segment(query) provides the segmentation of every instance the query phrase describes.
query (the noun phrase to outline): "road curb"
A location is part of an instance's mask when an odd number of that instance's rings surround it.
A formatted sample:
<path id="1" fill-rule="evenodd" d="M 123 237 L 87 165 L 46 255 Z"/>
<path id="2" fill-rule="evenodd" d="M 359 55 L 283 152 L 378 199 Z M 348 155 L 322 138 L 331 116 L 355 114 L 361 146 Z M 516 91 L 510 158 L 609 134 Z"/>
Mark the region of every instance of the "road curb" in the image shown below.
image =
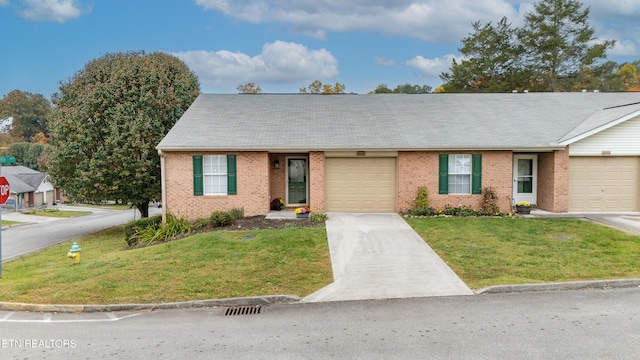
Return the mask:
<path id="1" fill-rule="evenodd" d="M 59 313 L 86 313 L 105 312 L 128 311 L 149 311 L 161 309 L 177 309 L 238 306 L 252 306 L 274 304 L 290 304 L 299 302 L 300 297 L 292 295 L 274 295 L 276 296 L 247 297 L 211 300 L 201 300 L 181 302 L 141 304 L 119 304 L 97 305 L 72 305 L 40 304 L 17 303 L 7 302 L 0 302 L 0 311 L 15 311 L 36 312 Z"/>
<path id="2" fill-rule="evenodd" d="M 495 294 L 521 292 L 548 291 L 574 290 L 591 289 L 608 289 L 619 288 L 640 287 L 640 279 L 623 279 L 619 280 L 604 280 L 584 281 L 553 283 L 530 284 L 508 285 L 501 285 L 488 287 L 474 291 L 475 295 L 486 294 Z"/>

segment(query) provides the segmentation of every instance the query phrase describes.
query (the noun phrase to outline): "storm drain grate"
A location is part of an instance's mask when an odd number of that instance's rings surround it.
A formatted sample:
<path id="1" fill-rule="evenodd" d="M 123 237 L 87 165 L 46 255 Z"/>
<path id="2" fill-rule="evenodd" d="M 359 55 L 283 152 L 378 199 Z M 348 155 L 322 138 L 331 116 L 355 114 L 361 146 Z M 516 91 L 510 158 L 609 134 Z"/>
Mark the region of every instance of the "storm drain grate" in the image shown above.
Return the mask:
<path id="1" fill-rule="evenodd" d="M 226 308 L 225 311 L 224 315 L 226 316 L 241 315 L 249 315 L 260 314 L 261 310 L 261 306 L 259 305 L 255 305 L 257 306 L 239 306 Z"/>

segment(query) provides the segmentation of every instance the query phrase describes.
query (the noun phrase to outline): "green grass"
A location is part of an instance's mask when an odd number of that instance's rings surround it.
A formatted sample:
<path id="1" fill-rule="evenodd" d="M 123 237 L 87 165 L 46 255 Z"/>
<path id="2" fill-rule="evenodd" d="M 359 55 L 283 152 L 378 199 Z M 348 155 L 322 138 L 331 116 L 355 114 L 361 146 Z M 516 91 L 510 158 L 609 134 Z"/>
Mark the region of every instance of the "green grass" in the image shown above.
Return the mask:
<path id="1" fill-rule="evenodd" d="M 121 226 L 76 240 L 81 248 L 81 263 L 75 266 L 66 255 L 71 246 L 70 242 L 3 264 L 3 277 L 0 281 L 0 301 L 63 304 L 147 303 L 282 294 L 305 296 L 333 282 L 325 228 L 295 228 L 209 232 L 149 247 L 127 250 Z M 406 220 L 471 288 L 477 289 L 492 285 L 628 278 L 640 278 L 640 237 L 586 221 L 570 219 L 472 218 L 425 218 Z"/>
<path id="2" fill-rule="evenodd" d="M 1 222 L 1 226 L 8 226 L 18 224 L 21 222 L 6 220 L 2 220 Z"/>
<path id="3" fill-rule="evenodd" d="M 406 220 L 422 237 L 471 288 L 477 289 L 493 285 L 627 278 L 640 278 L 640 236 L 630 235 L 621 231 L 587 221 L 576 219 L 472 218 L 410 218 Z"/>
<path id="4" fill-rule="evenodd" d="M 331 283 L 332 275 L 325 228 L 296 228 L 236 231 L 218 231 L 200 234 L 179 240 L 144 248 L 126 250 L 122 227 L 116 227 L 76 240 L 81 248 L 81 264 L 73 265 L 67 254 L 71 246 L 70 242 L 3 264 L 3 277 L 0 281 L 0 301 L 64 304 L 150 303 L 265 295 L 288 294 L 305 296 Z"/>
<path id="5" fill-rule="evenodd" d="M 53 209 L 45 209 L 41 210 L 32 210 L 23 212 L 24 214 L 31 215 L 51 217 L 60 218 L 68 218 L 92 214 L 92 211 L 73 211 Z"/>
<path id="6" fill-rule="evenodd" d="M 130 209 L 132 208 L 130 204 L 113 204 L 109 203 L 101 204 L 78 204 L 72 203 L 71 206 L 82 207 L 97 208 L 101 209 L 114 210 L 125 210 Z"/>

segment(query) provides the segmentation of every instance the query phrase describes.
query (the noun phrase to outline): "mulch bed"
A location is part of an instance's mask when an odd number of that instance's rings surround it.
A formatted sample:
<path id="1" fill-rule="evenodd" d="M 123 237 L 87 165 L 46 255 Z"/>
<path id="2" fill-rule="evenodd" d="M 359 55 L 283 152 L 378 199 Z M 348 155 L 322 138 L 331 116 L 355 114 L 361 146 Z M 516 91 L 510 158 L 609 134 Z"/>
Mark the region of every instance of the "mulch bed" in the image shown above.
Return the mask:
<path id="1" fill-rule="evenodd" d="M 220 227 L 207 229 L 207 231 L 226 230 L 241 230 L 264 229 L 271 229 L 288 228 L 322 227 L 326 226 L 324 222 L 315 222 L 308 219 L 265 219 L 265 215 L 254 216 L 246 217 L 236 220 L 233 224 Z"/>

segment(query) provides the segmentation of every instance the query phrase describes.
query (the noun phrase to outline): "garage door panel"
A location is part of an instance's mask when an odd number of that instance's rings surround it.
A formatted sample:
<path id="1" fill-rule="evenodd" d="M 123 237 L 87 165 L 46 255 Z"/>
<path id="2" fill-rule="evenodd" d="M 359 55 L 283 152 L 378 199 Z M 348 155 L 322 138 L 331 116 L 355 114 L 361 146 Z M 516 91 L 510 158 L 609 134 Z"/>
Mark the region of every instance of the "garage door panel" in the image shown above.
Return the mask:
<path id="1" fill-rule="evenodd" d="M 638 211 L 640 207 L 640 161 L 638 157 L 571 157 L 569 171 L 569 211 Z"/>
<path id="2" fill-rule="evenodd" d="M 326 170 L 327 178 L 326 191 L 327 197 L 326 202 L 328 211 L 360 212 L 388 212 L 395 211 L 396 195 L 396 158 L 326 158 Z"/>

